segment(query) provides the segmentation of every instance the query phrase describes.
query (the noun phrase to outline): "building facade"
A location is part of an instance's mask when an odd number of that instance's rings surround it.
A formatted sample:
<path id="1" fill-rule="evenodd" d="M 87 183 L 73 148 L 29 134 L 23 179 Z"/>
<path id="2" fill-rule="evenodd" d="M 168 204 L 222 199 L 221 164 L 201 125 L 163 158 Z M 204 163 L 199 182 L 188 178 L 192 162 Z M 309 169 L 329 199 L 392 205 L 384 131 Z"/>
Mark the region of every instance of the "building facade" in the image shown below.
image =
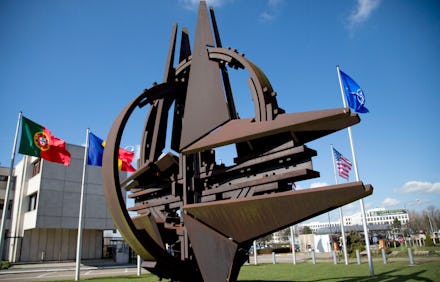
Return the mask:
<path id="1" fill-rule="evenodd" d="M 0 168 L 0 214 L 2 214 L 5 207 L 7 208 L 5 220 L 6 221 L 6 225 L 4 226 L 10 226 L 11 224 L 11 215 L 12 205 L 14 197 L 14 195 L 13 191 L 9 193 L 9 199 L 7 204 L 5 204 L 5 196 L 7 185 L 9 174 L 9 168 L 1 167 Z M 2 254 L 1 257 L 6 257 L 8 252 L 4 249 Z M 15 177 L 11 180 L 13 181 L 12 186 L 13 187 L 14 187 Z"/>
<path id="2" fill-rule="evenodd" d="M 387 210 L 383 208 L 377 208 L 366 211 L 367 225 L 392 225 L 396 217 L 402 225 L 409 223 L 409 218 L 407 210 L 403 209 L 399 209 Z M 326 222 L 313 222 L 305 224 L 300 224 L 300 226 L 308 226 L 314 233 L 321 229 L 334 229 L 335 231 L 339 231 L 340 225 L 340 221 L 328 221 Z M 362 225 L 362 213 L 358 212 L 350 216 L 344 216 L 343 219 L 344 226 L 351 226 Z"/>
<path id="3" fill-rule="evenodd" d="M 5 239 L 3 257 L 11 262 L 29 262 L 47 260 L 73 260 L 76 256 L 77 233 L 85 147 L 67 144 L 67 148 L 71 155 L 71 163 L 67 167 L 61 164 L 49 162 L 35 157 L 25 156 L 16 166 L 13 173 L 15 180 L 14 188 L 10 193 L 10 200 L 13 201 L 10 220 L 6 225 Z M 102 186 L 102 168 L 95 166 L 87 166 L 85 186 L 82 252 L 82 259 L 96 259 L 102 257 L 103 231 L 116 228 L 107 207 Z M 125 177 L 127 173 L 121 173 L 121 178 Z"/>

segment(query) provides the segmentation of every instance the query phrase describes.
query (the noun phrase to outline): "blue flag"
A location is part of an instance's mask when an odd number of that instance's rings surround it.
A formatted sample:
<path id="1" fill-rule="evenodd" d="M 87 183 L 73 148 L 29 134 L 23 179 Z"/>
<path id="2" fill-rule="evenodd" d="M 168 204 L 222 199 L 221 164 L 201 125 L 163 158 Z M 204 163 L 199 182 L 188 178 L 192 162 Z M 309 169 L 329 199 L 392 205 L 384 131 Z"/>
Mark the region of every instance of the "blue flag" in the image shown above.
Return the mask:
<path id="1" fill-rule="evenodd" d="M 93 133 L 89 132 L 89 144 L 87 160 L 87 164 L 94 166 L 102 166 L 102 162 L 103 158 L 105 144 L 106 142 L 100 138 L 94 135 Z M 130 164 L 133 160 L 134 156 L 134 152 L 129 151 L 121 148 L 119 148 L 118 155 L 118 169 L 124 171 L 133 172 L 137 170 Z"/>
<path id="2" fill-rule="evenodd" d="M 98 166 L 102 166 L 102 161 L 104 149 L 104 141 L 90 132 L 89 135 L 89 142 L 88 155 L 87 164 L 89 165 Z"/>
<path id="3" fill-rule="evenodd" d="M 367 113 L 370 111 L 364 106 L 365 104 L 365 98 L 363 90 L 360 87 L 353 79 L 342 71 L 340 69 L 341 80 L 342 80 L 345 93 L 348 103 L 349 107 L 355 111 L 355 112 L 362 113 Z"/>

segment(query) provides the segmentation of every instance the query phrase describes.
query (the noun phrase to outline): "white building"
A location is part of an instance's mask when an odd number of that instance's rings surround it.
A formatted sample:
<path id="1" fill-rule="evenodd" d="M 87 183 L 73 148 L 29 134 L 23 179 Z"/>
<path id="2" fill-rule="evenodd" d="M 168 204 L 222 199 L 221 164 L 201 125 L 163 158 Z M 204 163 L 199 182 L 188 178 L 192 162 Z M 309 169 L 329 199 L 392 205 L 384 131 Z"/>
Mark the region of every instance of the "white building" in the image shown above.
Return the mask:
<path id="1" fill-rule="evenodd" d="M 366 211 L 367 223 L 375 225 L 382 224 L 387 224 L 392 225 L 396 217 L 399 220 L 401 224 L 408 224 L 409 220 L 408 212 L 404 209 L 399 209 L 387 210 L 383 208 L 377 208 Z M 344 225 L 350 226 L 351 225 L 362 225 L 362 216 L 361 212 L 360 212 L 348 217 L 344 217 Z"/>
<path id="2" fill-rule="evenodd" d="M 5 204 L 5 196 L 8 178 L 9 176 L 9 168 L 1 167 L 0 168 L 0 215 L 1 213 L 2 215 Z M 11 212 L 13 200 L 14 197 L 13 192 L 10 192 L 9 197 L 9 203 L 5 206 L 7 206 L 6 221 L 6 226 L 10 226 L 11 224 Z M 6 257 L 7 252 L 4 249 L 3 256 L 1 257 Z M 0 220 L 1 222 L 1 217 Z"/>
<path id="3" fill-rule="evenodd" d="M 304 224 L 300 224 L 298 225 L 302 227 L 307 226 L 315 233 L 317 230 L 325 228 L 328 229 L 338 230 L 339 231 L 340 226 L 340 222 L 338 221 L 334 221 L 328 222 L 330 221 L 325 222 L 321 222 L 315 221 L 316 222 L 312 222 Z M 345 223 L 344 226 L 346 225 Z"/>
<path id="4" fill-rule="evenodd" d="M 369 225 L 378 225 L 380 224 L 389 225 L 393 224 L 395 217 L 399 220 L 402 225 L 409 223 L 409 218 L 408 213 L 405 209 L 401 209 L 387 210 L 383 208 L 377 208 L 366 211 L 367 223 Z M 339 231 L 340 225 L 340 221 L 327 221 L 325 222 L 313 222 L 305 224 L 300 224 L 300 226 L 308 226 L 315 233 L 318 229 L 327 228 L 333 229 Z M 349 226 L 362 225 L 362 213 L 358 211 L 358 213 L 348 216 L 343 217 L 344 226 Z"/>
<path id="5" fill-rule="evenodd" d="M 318 253 L 329 252 L 333 251 L 332 241 L 330 235 L 326 234 L 326 235 L 304 234 L 300 235 L 299 236 L 299 241 L 300 251 L 305 252 L 312 250 L 313 250 Z"/>
<path id="6" fill-rule="evenodd" d="M 6 237 L 3 257 L 12 262 L 28 262 L 46 260 L 74 260 L 76 255 L 77 234 L 84 155 L 84 147 L 67 144 L 67 148 L 71 155 L 71 161 L 70 166 L 49 162 L 35 157 L 25 156 L 16 166 L 14 170 L 15 183 L 14 188 L 10 193 L 10 199 L 13 203 L 10 222 L 6 222 Z M 107 207 L 102 186 L 102 168 L 95 166 L 87 166 L 86 189 L 84 207 L 84 223 L 82 247 L 82 259 L 92 259 L 101 258 L 103 245 L 103 231 L 116 228 Z M 8 168 L 0 171 L 0 196 L 4 199 L 6 184 L 3 180 L 8 174 Z"/>

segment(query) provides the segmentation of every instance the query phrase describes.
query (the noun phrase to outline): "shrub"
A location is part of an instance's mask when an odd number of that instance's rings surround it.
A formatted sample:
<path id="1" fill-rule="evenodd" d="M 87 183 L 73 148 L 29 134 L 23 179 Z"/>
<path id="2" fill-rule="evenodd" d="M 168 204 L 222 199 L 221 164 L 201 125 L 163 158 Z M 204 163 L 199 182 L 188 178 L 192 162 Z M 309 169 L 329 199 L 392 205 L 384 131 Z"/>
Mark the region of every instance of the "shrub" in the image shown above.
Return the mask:
<path id="1" fill-rule="evenodd" d="M 426 247 L 430 247 L 434 246 L 433 240 L 432 239 L 430 235 L 428 234 L 427 233 L 425 241 L 425 245 Z"/>
<path id="2" fill-rule="evenodd" d="M 258 254 L 271 254 L 273 252 L 278 254 L 281 253 L 289 253 L 291 252 L 290 247 L 276 246 L 272 246 L 267 248 L 261 249 L 258 250 Z"/>
<path id="3" fill-rule="evenodd" d="M 366 246 L 358 245 L 353 245 L 352 247 L 352 251 L 349 255 L 350 258 L 356 258 L 356 250 L 360 250 L 358 251 L 361 252 L 365 250 L 366 250 L 365 247 Z"/>
<path id="4" fill-rule="evenodd" d="M 0 269 L 8 269 L 10 266 L 11 265 L 9 261 L 1 261 L 0 264 Z"/>

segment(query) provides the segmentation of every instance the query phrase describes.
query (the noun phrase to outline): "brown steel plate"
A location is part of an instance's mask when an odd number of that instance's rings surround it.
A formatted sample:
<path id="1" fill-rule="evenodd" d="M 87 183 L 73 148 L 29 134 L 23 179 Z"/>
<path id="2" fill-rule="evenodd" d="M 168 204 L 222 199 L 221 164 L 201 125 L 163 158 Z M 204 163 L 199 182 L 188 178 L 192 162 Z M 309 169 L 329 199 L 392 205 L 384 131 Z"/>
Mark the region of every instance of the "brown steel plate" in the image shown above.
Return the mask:
<path id="1" fill-rule="evenodd" d="M 228 200 L 197 204 L 187 205 L 183 207 L 185 213 L 227 237 L 239 243 L 258 238 L 320 214 L 344 205 L 372 194 L 373 190 L 372 185 L 365 185 L 361 182 L 350 183 L 310 189 L 257 196 L 242 199 Z"/>
<path id="2" fill-rule="evenodd" d="M 201 2 L 199 9 L 194 47 L 186 97 L 185 109 L 182 126 L 182 132 L 180 146 L 181 148 L 187 146 L 217 127 L 230 119 L 221 77 L 218 63 L 214 61 L 209 60 L 207 46 L 214 46 L 211 27 L 209 20 L 205 2 Z"/>
<path id="3" fill-rule="evenodd" d="M 238 247 L 237 243 L 225 237 L 190 217 L 186 215 L 184 215 L 185 224 L 188 231 L 192 247 L 196 257 L 200 259 L 197 260 L 204 281 L 215 282 L 220 282 L 225 281 L 224 278 L 229 276 L 236 252 Z"/>
<path id="4" fill-rule="evenodd" d="M 336 131 L 358 123 L 360 120 L 357 114 L 351 114 L 349 109 L 340 108 L 340 109 L 321 110 L 308 112 L 285 114 L 278 115 L 274 120 L 268 121 L 256 122 L 251 119 L 239 119 L 231 120 L 213 132 L 181 151 L 185 154 L 189 154 L 214 148 L 230 144 L 243 142 L 290 131 L 295 133 L 302 143 L 308 142 Z"/>

